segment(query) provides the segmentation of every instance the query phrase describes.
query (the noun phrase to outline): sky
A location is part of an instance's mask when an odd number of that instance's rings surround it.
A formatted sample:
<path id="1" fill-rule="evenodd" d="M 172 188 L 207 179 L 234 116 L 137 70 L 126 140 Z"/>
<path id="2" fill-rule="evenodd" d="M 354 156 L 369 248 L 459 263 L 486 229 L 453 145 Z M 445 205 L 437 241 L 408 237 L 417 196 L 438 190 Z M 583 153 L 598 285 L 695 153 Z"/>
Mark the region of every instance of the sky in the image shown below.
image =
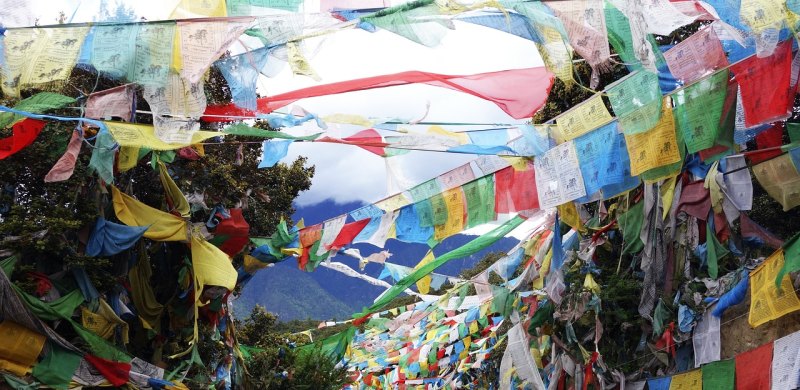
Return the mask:
<path id="1" fill-rule="evenodd" d="M 273 78 L 261 77 L 258 88 L 261 94 L 275 94 L 318 84 L 411 70 L 450 74 L 469 74 L 541 66 L 542 62 L 534 43 L 496 30 L 457 21 L 438 46 L 429 48 L 383 30 L 373 33 L 353 28 L 306 41 L 303 48 L 307 58 L 321 78 L 320 83 L 305 76 L 294 76 L 287 65 Z M 492 103 L 463 93 L 425 85 L 409 85 L 300 100 L 296 105 L 321 116 L 339 113 L 413 120 L 424 116 L 426 121 L 464 122 L 508 124 L 525 122 L 510 117 Z M 284 161 L 289 162 L 299 156 L 306 156 L 317 169 L 311 189 L 295 200 L 300 208 L 329 200 L 339 204 L 350 202 L 371 203 L 387 196 L 387 168 L 384 159 L 353 146 L 315 143 L 294 143 Z M 39 17 L 39 24 L 54 24 L 62 10 L 72 22 L 95 21 L 100 10 L 101 0 L 3 0 L 8 6 L 0 6 L 0 22 L 11 7 L 26 7 L 31 18 Z M 392 159 L 402 182 L 407 186 L 425 181 L 475 158 L 470 155 L 429 152 L 413 152 Z M 123 0 L 123 4 L 149 20 L 167 19 L 179 0 Z M 329 137 L 345 137 L 363 129 L 353 126 L 331 124 L 327 130 Z M 307 125 L 287 130 L 295 135 L 321 131 L 310 121 Z M 303 7 L 310 12 L 320 10 L 320 0 L 306 0 Z M 408 131 L 425 132 L 426 126 L 405 126 Z M 18 18 L 26 13 L 17 9 L 13 14 Z M 111 9 L 116 0 L 108 0 Z M 232 51 L 243 50 L 238 44 Z M 395 5 L 401 0 L 386 1 Z M 468 129 L 452 127 L 450 131 Z M 290 106 L 278 111 L 289 112 Z"/>

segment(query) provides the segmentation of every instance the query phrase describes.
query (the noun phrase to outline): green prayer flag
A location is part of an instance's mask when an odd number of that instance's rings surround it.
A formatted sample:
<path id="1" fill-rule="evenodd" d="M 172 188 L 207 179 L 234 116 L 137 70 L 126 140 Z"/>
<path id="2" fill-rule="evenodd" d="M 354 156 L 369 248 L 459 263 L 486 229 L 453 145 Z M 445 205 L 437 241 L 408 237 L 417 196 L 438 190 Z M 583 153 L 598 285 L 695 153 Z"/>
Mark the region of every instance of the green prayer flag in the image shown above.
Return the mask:
<path id="1" fill-rule="evenodd" d="M 653 315 L 653 335 L 657 337 L 664 333 L 665 328 L 664 324 L 669 322 L 672 314 L 670 310 L 661 298 L 658 302 Z"/>
<path id="2" fill-rule="evenodd" d="M 678 131 L 682 133 L 688 152 L 693 153 L 713 147 L 721 127 L 721 121 L 727 93 L 728 75 L 727 69 L 714 74 L 710 77 L 702 80 L 676 92 L 673 96 L 675 121 Z"/>
<path id="3" fill-rule="evenodd" d="M 279 131 L 267 130 L 252 127 L 245 124 L 239 123 L 227 127 L 222 130 L 223 133 L 231 135 L 257 137 L 264 138 L 312 141 L 318 138 L 323 133 L 318 133 L 306 136 L 293 136 L 284 132 Z"/>
<path id="4" fill-rule="evenodd" d="M 0 261 L 0 268 L 10 279 L 10 277 L 14 270 L 18 259 L 17 255 L 14 255 Z"/>
<path id="5" fill-rule="evenodd" d="M 781 290 L 781 282 L 788 273 L 800 270 L 800 232 L 785 242 L 782 248 L 784 252 L 784 264 L 778 273 L 775 282 L 778 289 Z"/>
<path id="6" fill-rule="evenodd" d="M 789 136 L 790 142 L 793 143 L 800 141 L 800 123 L 795 123 L 787 122 L 785 125 Z"/>
<path id="7" fill-rule="evenodd" d="M 74 311 L 84 302 L 84 298 L 80 290 L 76 289 L 54 301 L 50 302 L 45 302 L 34 296 L 28 294 L 15 285 L 12 285 L 20 298 L 37 317 L 43 320 L 51 321 L 71 318 Z"/>
<path id="8" fill-rule="evenodd" d="M 735 370 L 735 359 L 728 359 L 726 360 L 715 361 L 703 365 L 701 369 L 702 377 L 703 389 L 724 390 L 734 390 Z"/>
<path id="9" fill-rule="evenodd" d="M 514 299 L 514 296 L 511 291 L 504 287 L 498 286 L 491 286 L 492 290 L 493 299 L 490 308 L 491 312 L 506 316 L 511 312 Z"/>
<path id="10" fill-rule="evenodd" d="M 28 383 L 17 377 L 9 374 L 3 374 L 3 376 L 7 384 L 12 388 L 16 390 L 34 390 L 38 389 L 40 385 L 39 382 Z"/>
<path id="11" fill-rule="evenodd" d="M 343 331 L 328 337 L 318 342 L 310 344 L 297 348 L 298 355 L 305 355 L 311 353 L 315 350 L 319 350 L 323 354 L 329 356 L 337 361 L 339 361 L 343 357 L 355 334 L 356 327 L 350 326 L 345 330 Z"/>
<path id="12" fill-rule="evenodd" d="M 495 217 L 494 206 L 495 202 L 494 181 L 494 175 L 488 175 L 468 183 L 463 186 L 467 207 L 467 227 L 470 228 L 492 221 Z"/>
<path id="13" fill-rule="evenodd" d="M 48 92 L 42 92 L 20 101 L 13 107 L 15 110 L 38 114 L 42 114 L 50 110 L 64 107 L 73 104 L 77 101 L 73 98 L 56 93 Z M 6 128 L 25 118 L 24 116 L 8 112 L 0 113 L 0 128 Z"/>
<path id="14" fill-rule="evenodd" d="M 438 7 L 434 4 L 434 0 L 418 0 L 381 10 L 371 15 L 363 17 L 361 20 L 420 44 L 431 47 L 438 45 L 446 32 L 447 21 L 441 19 L 433 19 L 429 18 L 424 20 L 418 19 L 422 17 L 431 16 L 439 14 Z"/>
<path id="15" fill-rule="evenodd" d="M 385 292 L 373 305 L 366 309 L 361 313 L 354 316 L 361 317 L 379 310 L 398 295 L 422 278 L 449 261 L 465 257 L 473 254 L 491 245 L 520 225 L 525 219 L 519 216 L 516 216 L 488 233 L 478 237 L 464 245 L 440 256 L 433 261 L 422 266 L 416 269 L 410 274 L 399 281 Z"/>
<path id="16" fill-rule="evenodd" d="M 91 170 L 95 171 L 102 180 L 109 184 L 114 184 L 114 164 L 116 153 L 116 149 L 117 143 L 109 131 L 101 131 L 96 138 L 94 148 L 90 159 L 89 166 Z"/>
<path id="17" fill-rule="evenodd" d="M 438 225 L 442 225 L 446 223 L 449 215 L 446 203 L 444 197 L 441 193 L 437 194 L 430 198 L 430 202 L 432 209 L 432 222 L 434 226 Z"/>
<path id="18" fill-rule="evenodd" d="M 607 93 L 613 110 L 619 121 L 619 127 L 627 134 L 633 134 L 648 131 L 658 123 L 661 117 L 662 105 L 662 96 L 659 84 L 658 75 L 644 70 L 640 70 L 608 89 Z"/>
<path id="19" fill-rule="evenodd" d="M 226 4 L 228 16 L 250 16 L 254 14 L 250 7 L 271 8 L 294 12 L 298 11 L 299 7 L 303 2 L 303 0 L 227 0 Z"/>
<path id="20" fill-rule="evenodd" d="M 609 41 L 615 52 L 619 54 L 620 59 L 633 70 L 644 69 L 634 53 L 634 47 L 628 18 L 620 11 L 608 2 L 605 2 L 605 14 L 607 33 Z M 658 49 L 658 45 L 651 34 L 647 34 L 647 39 L 654 50 L 656 59 L 656 66 L 666 64 L 663 55 Z"/>
<path id="21" fill-rule="evenodd" d="M 67 389 L 73 375 L 80 365 L 81 356 L 71 351 L 66 350 L 54 343 L 49 343 L 50 347 L 50 352 L 38 363 L 33 367 L 32 374 L 33 376 L 48 386 L 58 389 Z"/>
<path id="22" fill-rule="evenodd" d="M 706 226 L 706 246 L 707 252 L 706 257 L 709 276 L 715 280 L 718 276 L 718 260 L 730 253 L 726 247 L 719 242 L 714 231 L 712 228 L 710 222 Z"/>
<path id="23" fill-rule="evenodd" d="M 622 232 L 624 241 L 624 245 L 622 251 L 623 254 L 630 254 L 637 253 L 643 249 L 644 245 L 640 238 L 640 235 L 643 223 L 644 215 L 644 202 L 640 202 L 635 205 L 630 207 L 628 211 L 618 216 L 617 221 Z"/>
<path id="24" fill-rule="evenodd" d="M 528 329 L 528 334 L 534 334 L 536 328 L 540 327 L 546 323 L 553 321 L 553 315 L 555 311 L 555 306 L 551 301 L 547 301 L 546 303 L 538 307 L 535 313 L 531 318 L 530 323 Z"/>

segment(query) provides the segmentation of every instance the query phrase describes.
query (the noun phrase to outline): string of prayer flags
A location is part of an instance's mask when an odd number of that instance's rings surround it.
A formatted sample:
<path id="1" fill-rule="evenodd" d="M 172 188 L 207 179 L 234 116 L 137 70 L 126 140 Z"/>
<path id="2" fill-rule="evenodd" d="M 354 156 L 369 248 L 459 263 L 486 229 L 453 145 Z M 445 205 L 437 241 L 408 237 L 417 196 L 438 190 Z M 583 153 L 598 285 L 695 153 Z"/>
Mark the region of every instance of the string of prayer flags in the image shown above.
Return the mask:
<path id="1" fill-rule="evenodd" d="M 800 309 L 800 303 L 790 279 L 787 274 L 778 282 L 777 277 L 784 265 L 784 250 L 777 250 L 750 274 L 751 300 L 748 322 L 752 327 L 756 327 L 786 314 Z"/>
<path id="2" fill-rule="evenodd" d="M 640 70 L 618 82 L 607 90 L 609 100 L 619 122 L 619 127 L 628 135 L 645 132 L 651 129 L 658 123 L 662 113 L 662 96 L 660 88 L 658 75 L 648 71 Z"/>
<path id="3" fill-rule="evenodd" d="M 596 94 L 571 110 L 567 111 L 559 117 L 557 121 L 558 129 L 565 141 L 571 140 L 609 122 L 612 118 L 605 106 L 601 94 Z"/>
<path id="4" fill-rule="evenodd" d="M 156 209 L 146 205 L 123 193 L 113 185 L 111 189 L 114 209 L 118 219 L 129 226 L 148 226 L 148 229 L 144 232 L 144 237 L 159 241 L 187 241 L 187 225 L 186 221 L 179 217 Z"/>
<path id="5" fill-rule="evenodd" d="M 509 115 L 517 119 L 529 118 L 544 104 L 553 80 L 552 74 L 543 68 L 527 68 L 467 75 L 448 75 L 417 71 L 412 71 L 344 81 L 309 87 L 258 99 L 257 108 L 259 113 L 268 113 L 293 103 L 300 99 L 401 85 L 420 83 L 454 90 L 472 95 L 492 102 Z M 222 117 L 226 115 L 245 115 L 250 113 L 233 105 L 224 105 L 220 106 L 209 106 L 205 113 L 207 115 L 218 115 Z M 518 88 L 519 85 L 532 85 L 536 88 Z M 223 117 L 215 119 L 220 122 Z"/>
<path id="6" fill-rule="evenodd" d="M 764 58 L 753 56 L 731 66 L 731 70 L 740 88 L 742 104 L 744 111 L 744 124 L 749 128 L 760 124 L 769 123 L 785 118 L 789 115 L 794 96 L 794 90 L 790 88 L 792 61 L 792 43 L 790 39 L 780 44 L 772 55 Z"/>
<path id="7" fill-rule="evenodd" d="M 767 192 L 770 196 L 783 206 L 783 211 L 787 211 L 800 205 L 800 174 L 792 162 L 791 158 L 787 153 L 780 156 L 755 165 L 752 170 L 760 184 Z"/>
<path id="8" fill-rule="evenodd" d="M 555 207 L 561 204 L 577 199 L 586 195 L 586 190 L 573 140 L 561 144 L 551 149 L 540 158 L 535 159 L 535 179 L 539 201 L 539 207 L 543 209 Z"/>
<path id="9" fill-rule="evenodd" d="M 664 57 L 671 74 L 687 85 L 719 69 L 725 68 L 728 64 L 728 60 L 718 37 L 712 26 L 706 26 L 697 32 L 665 52 Z"/>
<path id="10" fill-rule="evenodd" d="M 34 119 L 26 119 L 13 125 L 12 130 L 12 135 L 8 137 L 0 139 L 0 161 L 20 151 L 34 142 L 34 141 L 45 126 L 46 122 Z"/>

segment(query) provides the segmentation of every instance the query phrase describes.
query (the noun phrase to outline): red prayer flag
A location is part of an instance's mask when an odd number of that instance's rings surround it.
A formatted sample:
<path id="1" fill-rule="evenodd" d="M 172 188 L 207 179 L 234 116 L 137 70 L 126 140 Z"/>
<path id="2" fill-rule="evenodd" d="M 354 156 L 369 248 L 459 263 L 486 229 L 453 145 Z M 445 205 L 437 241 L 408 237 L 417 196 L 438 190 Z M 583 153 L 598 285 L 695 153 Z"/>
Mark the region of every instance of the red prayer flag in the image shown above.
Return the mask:
<path id="1" fill-rule="evenodd" d="M 746 156 L 750 161 L 753 166 L 754 165 L 781 155 L 782 151 L 776 147 L 781 147 L 783 140 L 783 124 L 781 123 L 770 127 L 770 128 L 756 135 L 755 139 L 758 150 L 750 151 L 746 152 Z M 775 148 L 770 150 L 763 150 L 769 148 Z"/>
<path id="2" fill-rule="evenodd" d="M 707 220 L 711 207 L 711 203 L 708 189 L 704 188 L 704 181 L 701 180 L 686 184 L 683 186 L 679 201 L 677 208 L 677 214 L 682 211 L 703 221 Z"/>
<path id="3" fill-rule="evenodd" d="M 745 126 L 752 127 L 760 124 L 773 122 L 785 118 L 790 114 L 794 95 L 794 90 L 790 88 L 792 56 L 792 39 L 779 44 L 772 56 L 761 58 L 753 56 L 730 67 L 735 75 L 735 80 L 739 83 L 745 117 Z"/>
<path id="4" fill-rule="evenodd" d="M 232 257 L 239 253 L 249 241 L 249 225 L 242 215 L 242 208 L 229 209 L 230 218 L 222 220 L 217 226 L 214 232 L 215 236 L 224 236 L 228 238 L 219 245 L 219 249 Z"/>
<path id="5" fill-rule="evenodd" d="M 385 143 L 381 135 L 375 129 L 368 129 L 359 132 L 351 136 L 341 139 L 332 138 L 327 136 L 316 140 L 316 142 L 322 142 L 346 144 L 356 146 L 382 157 L 386 155 L 384 148 L 390 144 Z"/>
<path id="6" fill-rule="evenodd" d="M 131 368 L 131 363 L 116 362 L 88 354 L 83 358 L 90 363 L 114 386 L 118 387 L 123 385 L 128 382 Z"/>
<path id="7" fill-rule="evenodd" d="M 33 119 L 25 119 L 13 125 L 12 130 L 12 136 L 0 139 L 0 160 L 4 159 L 20 151 L 31 144 L 32 144 L 46 124 L 46 122 Z"/>
<path id="8" fill-rule="evenodd" d="M 554 75 L 543 67 L 518 69 L 467 75 L 447 75 L 418 71 L 411 71 L 344 81 L 310 87 L 258 99 L 257 106 L 258 113 L 268 113 L 293 103 L 300 99 L 394 86 L 420 83 L 460 91 L 492 102 L 515 119 L 530 118 L 545 103 L 554 79 Z M 224 118 L 225 115 L 236 116 L 250 116 L 255 113 L 232 104 L 207 107 L 205 114 L 223 117 L 202 117 L 207 122 L 231 121 L 235 118 Z"/>
<path id="9" fill-rule="evenodd" d="M 770 342 L 755 349 L 740 354 L 735 357 L 735 375 L 736 389 L 749 390 L 769 390 L 771 387 L 771 371 L 773 352 L 773 343 Z"/>
<path id="10" fill-rule="evenodd" d="M 537 209 L 539 208 L 538 194 L 535 182 L 535 172 L 532 164 L 529 164 L 526 170 L 520 171 L 515 170 L 514 167 L 507 167 L 495 173 L 495 212 L 500 213 L 509 213 L 519 211 Z"/>
<path id="11" fill-rule="evenodd" d="M 331 249 L 340 248 L 350 244 L 353 240 L 364 228 L 371 220 L 370 217 L 362 220 L 346 224 L 344 226 L 334 240 L 327 249 Z"/>
<path id="12" fill-rule="evenodd" d="M 782 240 L 753 221 L 743 212 L 740 215 L 740 220 L 741 234 L 743 238 L 753 238 L 760 239 L 765 244 L 773 249 L 777 249 L 782 247 L 784 243 Z"/>

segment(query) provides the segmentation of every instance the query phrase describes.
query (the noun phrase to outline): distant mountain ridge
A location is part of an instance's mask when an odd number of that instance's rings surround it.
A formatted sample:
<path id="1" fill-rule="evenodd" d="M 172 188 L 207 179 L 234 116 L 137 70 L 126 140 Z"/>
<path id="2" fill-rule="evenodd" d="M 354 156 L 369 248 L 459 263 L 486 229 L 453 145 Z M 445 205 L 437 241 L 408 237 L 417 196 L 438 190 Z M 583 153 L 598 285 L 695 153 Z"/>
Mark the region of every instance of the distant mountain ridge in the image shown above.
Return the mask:
<path id="1" fill-rule="evenodd" d="M 296 262 L 290 259 L 273 267 L 259 271 L 244 288 L 241 295 L 234 303 L 234 312 L 237 318 L 245 318 L 257 303 L 279 316 L 279 321 L 289 321 L 294 319 L 337 320 L 348 319 L 355 313 L 372 304 L 373 300 L 385 290 L 381 287 L 375 286 L 360 280 L 320 266 L 313 272 L 307 273 L 298 269 Z M 435 272 L 455 277 L 464 269 L 473 267 L 486 253 L 494 251 L 506 251 L 519 242 L 512 238 L 503 238 L 492 246 L 464 259 L 457 259 L 443 265 Z M 427 252 L 429 246 L 421 244 L 409 244 L 390 239 L 384 248 L 393 254 L 389 262 L 412 267 L 418 263 Z M 359 208 L 361 203 L 339 205 L 325 202 L 311 207 L 299 208 L 297 214 L 314 223 Z M 459 247 L 476 238 L 476 236 L 455 235 L 445 240 L 434 249 L 434 254 L 438 256 Z M 343 255 L 337 255 L 330 260 L 344 263 L 358 271 L 358 260 Z M 363 272 L 376 278 L 383 268 L 382 264 L 368 264 Z M 354 244 L 365 256 L 383 249 L 366 244 Z M 387 277 L 387 283 L 395 283 Z"/>

